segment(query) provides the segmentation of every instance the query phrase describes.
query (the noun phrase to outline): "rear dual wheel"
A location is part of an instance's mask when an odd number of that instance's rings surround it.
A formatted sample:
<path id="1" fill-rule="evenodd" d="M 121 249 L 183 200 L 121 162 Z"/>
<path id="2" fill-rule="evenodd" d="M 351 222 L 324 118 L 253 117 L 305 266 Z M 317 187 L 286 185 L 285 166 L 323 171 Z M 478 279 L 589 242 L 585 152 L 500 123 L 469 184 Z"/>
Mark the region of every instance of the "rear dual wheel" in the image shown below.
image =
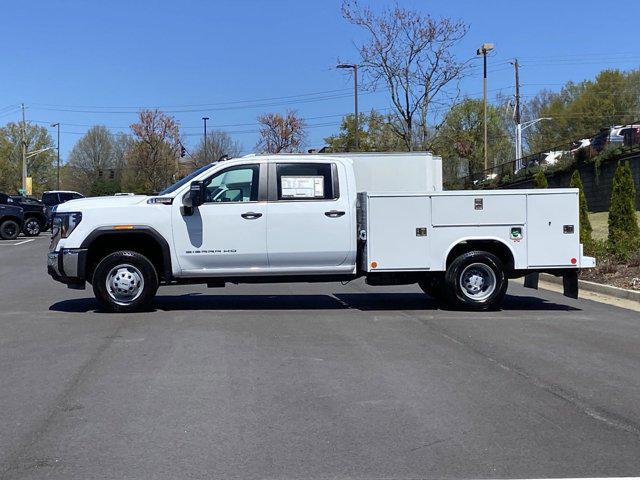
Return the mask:
<path id="1" fill-rule="evenodd" d="M 499 258 L 491 253 L 483 251 L 471 251 L 462 254 L 453 260 L 447 269 L 443 277 L 433 277 L 420 283 L 422 289 L 431 296 L 455 309 L 477 311 L 489 310 L 499 308 L 505 296 L 508 284 L 503 265 Z"/>

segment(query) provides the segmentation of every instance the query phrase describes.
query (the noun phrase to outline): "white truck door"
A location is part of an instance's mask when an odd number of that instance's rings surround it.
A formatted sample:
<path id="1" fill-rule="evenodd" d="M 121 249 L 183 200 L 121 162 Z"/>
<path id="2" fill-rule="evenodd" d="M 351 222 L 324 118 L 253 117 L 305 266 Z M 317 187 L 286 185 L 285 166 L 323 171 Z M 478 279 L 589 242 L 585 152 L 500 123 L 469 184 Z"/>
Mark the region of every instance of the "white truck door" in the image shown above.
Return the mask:
<path id="1" fill-rule="evenodd" d="M 355 227 L 352 228 L 352 209 L 350 205 L 344 166 L 331 162 L 281 162 L 269 165 L 269 201 L 267 205 L 267 246 L 270 269 L 295 268 L 312 271 L 343 265 L 347 261 L 351 248 L 351 242 L 355 237 Z"/>
<path id="2" fill-rule="evenodd" d="M 172 222 L 174 246 L 182 274 L 206 276 L 224 274 L 236 274 L 241 275 L 267 266 L 266 235 L 266 201 L 266 195 L 261 199 L 260 183 L 262 178 L 266 192 L 266 169 L 258 163 L 232 166 L 216 172 L 210 178 L 205 180 L 207 202 L 194 209 L 193 215 L 183 215 L 181 211 L 181 198 L 177 198 L 173 206 L 173 217 Z"/>

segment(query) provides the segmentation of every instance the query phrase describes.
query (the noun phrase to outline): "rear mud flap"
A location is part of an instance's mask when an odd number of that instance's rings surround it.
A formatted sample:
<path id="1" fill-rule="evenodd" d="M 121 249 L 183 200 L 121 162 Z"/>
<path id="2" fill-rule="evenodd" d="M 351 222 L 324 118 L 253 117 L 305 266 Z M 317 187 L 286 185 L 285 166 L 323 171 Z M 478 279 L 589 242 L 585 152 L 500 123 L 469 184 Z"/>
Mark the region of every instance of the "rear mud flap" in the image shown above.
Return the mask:
<path id="1" fill-rule="evenodd" d="M 538 287 L 539 277 L 539 273 L 535 272 L 525 275 L 524 280 L 524 287 L 529 288 L 536 289 L 537 291 Z"/>
<path id="2" fill-rule="evenodd" d="M 579 286 L 578 285 L 578 270 L 571 270 L 563 273 L 563 282 L 564 296 L 571 298 L 577 299 L 578 297 Z"/>

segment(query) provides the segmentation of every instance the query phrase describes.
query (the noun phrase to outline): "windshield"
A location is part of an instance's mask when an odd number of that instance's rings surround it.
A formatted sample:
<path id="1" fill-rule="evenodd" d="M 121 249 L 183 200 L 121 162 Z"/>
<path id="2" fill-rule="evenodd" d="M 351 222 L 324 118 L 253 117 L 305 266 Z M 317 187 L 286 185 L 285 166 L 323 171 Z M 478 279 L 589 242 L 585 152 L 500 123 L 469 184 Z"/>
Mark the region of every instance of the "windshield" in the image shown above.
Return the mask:
<path id="1" fill-rule="evenodd" d="M 157 194 L 158 196 L 166 195 L 174 191 L 194 178 L 200 174 L 214 165 L 214 163 L 210 163 L 199 168 L 192 172 L 188 175 L 165 189 Z"/>

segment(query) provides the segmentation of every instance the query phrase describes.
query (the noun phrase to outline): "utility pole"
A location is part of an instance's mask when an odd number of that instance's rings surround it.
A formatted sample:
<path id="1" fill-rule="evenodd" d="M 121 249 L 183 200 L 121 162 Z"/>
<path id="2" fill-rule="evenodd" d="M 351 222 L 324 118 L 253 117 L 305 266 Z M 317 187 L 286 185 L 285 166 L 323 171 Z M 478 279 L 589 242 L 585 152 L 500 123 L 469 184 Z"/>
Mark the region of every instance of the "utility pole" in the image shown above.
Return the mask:
<path id="1" fill-rule="evenodd" d="M 27 154 L 26 147 L 27 147 L 26 140 L 26 133 L 25 110 L 24 103 L 21 104 L 22 114 L 22 130 L 21 128 L 22 136 L 22 184 L 22 194 L 26 196 L 27 184 L 27 167 L 26 158 Z"/>
<path id="2" fill-rule="evenodd" d="M 208 163 L 207 158 L 208 158 L 207 149 L 207 122 L 209 119 L 209 117 L 202 117 L 204 125 L 204 136 L 203 140 L 204 144 L 204 162 L 205 166 Z"/>
<path id="3" fill-rule="evenodd" d="M 358 101 L 358 65 L 354 64 L 353 68 L 354 72 L 354 100 L 355 122 L 355 150 L 359 152 L 359 124 Z"/>
<path id="4" fill-rule="evenodd" d="M 515 75 L 515 106 L 514 117 L 516 132 L 516 138 L 515 142 L 516 150 L 516 162 L 515 171 L 517 171 L 521 168 L 522 148 L 522 131 L 521 124 L 520 105 L 519 64 L 517 58 L 511 63 L 514 65 Z"/>
<path id="5" fill-rule="evenodd" d="M 51 124 L 51 127 L 57 127 L 57 189 L 60 190 L 60 123 L 58 122 L 56 123 Z"/>
<path id="6" fill-rule="evenodd" d="M 358 102 L 358 64 L 340 64 L 335 68 L 342 69 L 352 69 L 354 73 L 354 111 L 355 117 L 354 121 L 355 127 L 355 151 L 359 151 L 359 125 Z"/>
<path id="7" fill-rule="evenodd" d="M 492 43 L 483 43 L 476 53 L 483 56 L 483 92 L 484 114 L 484 169 L 488 171 L 488 135 L 487 112 L 487 53 L 495 48 Z"/>

